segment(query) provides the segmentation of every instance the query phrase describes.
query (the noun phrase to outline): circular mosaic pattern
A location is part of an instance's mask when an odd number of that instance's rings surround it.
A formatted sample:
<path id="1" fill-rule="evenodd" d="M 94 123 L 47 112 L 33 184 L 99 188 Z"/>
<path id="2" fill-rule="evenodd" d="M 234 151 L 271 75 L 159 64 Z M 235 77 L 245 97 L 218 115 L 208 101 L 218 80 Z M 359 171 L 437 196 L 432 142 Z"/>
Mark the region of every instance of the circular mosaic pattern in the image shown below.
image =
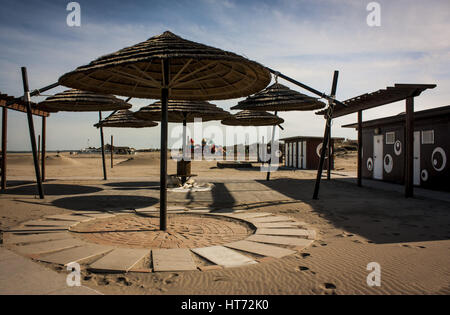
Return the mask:
<path id="1" fill-rule="evenodd" d="M 212 217 L 201 215 L 186 214 L 168 215 L 168 227 L 167 231 L 159 231 L 159 217 L 147 217 L 131 214 L 129 215 L 122 215 L 110 218 L 79 223 L 70 230 L 73 234 L 86 241 L 96 244 L 118 246 L 133 248 L 192 248 L 218 245 L 245 239 L 254 232 L 250 226 L 238 220 Z"/>
<path id="2" fill-rule="evenodd" d="M 422 181 L 427 181 L 428 179 L 428 171 L 425 169 L 424 168 L 421 172 L 421 177 Z"/>
<path id="3" fill-rule="evenodd" d="M 366 164 L 368 171 L 372 171 L 373 169 L 373 161 L 371 157 L 370 156 L 367 160 Z"/>

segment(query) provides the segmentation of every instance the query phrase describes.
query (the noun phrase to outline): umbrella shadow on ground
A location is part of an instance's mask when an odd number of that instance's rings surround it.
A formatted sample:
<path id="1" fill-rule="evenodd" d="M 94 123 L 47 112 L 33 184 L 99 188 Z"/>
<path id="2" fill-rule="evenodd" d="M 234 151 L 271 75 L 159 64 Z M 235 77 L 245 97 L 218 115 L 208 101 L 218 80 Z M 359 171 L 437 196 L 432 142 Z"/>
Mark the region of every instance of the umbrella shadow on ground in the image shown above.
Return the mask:
<path id="1" fill-rule="evenodd" d="M 351 234 L 356 234 L 365 238 L 372 244 L 418 242 L 450 239 L 450 215 L 448 211 L 448 203 L 443 202 L 410 198 L 406 199 L 401 193 L 384 191 L 357 186 L 353 184 L 333 180 L 330 182 L 325 180 L 321 182 L 319 200 L 312 200 L 315 179 L 294 179 L 284 178 L 267 181 L 262 180 L 258 182 L 290 198 L 308 203 L 318 215 L 325 219 L 337 228 L 342 229 Z"/>
<path id="2" fill-rule="evenodd" d="M 44 183 L 43 188 L 44 194 L 49 196 L 68 195 L 74 195 L 83 194 L 94 193 L 104 190 L 98 187 L 77 185 L 63 184 L 52 184 Z M 37 195 L 38 193 L 37 184 L 26 184 L 28 185 L 18 186 L 6 190 L 4 193 L 8 194 L 17 195 Z"/>
<path id="3" fill-rule="evenodd" d="M 159 190 L 160 186 L 159 182 L 149 181 L 144 181 L 140 182 L 121 182 L 107 183 L 103 185 L 110 187 L 113 187 L 114 190 L 141 190 L 146 189 Z"/>
<path id="4" fill-rule="evenodd" d="M 114 211 L 131 210 L 151 206 L 159 202 L 156 198 L 140 196 L 120 195 L 89 195 L 87 196 L 66 197 L 52 201 L 52 205 L 57 207 L 75 211 L 89 210 L 94 211 Z"/>

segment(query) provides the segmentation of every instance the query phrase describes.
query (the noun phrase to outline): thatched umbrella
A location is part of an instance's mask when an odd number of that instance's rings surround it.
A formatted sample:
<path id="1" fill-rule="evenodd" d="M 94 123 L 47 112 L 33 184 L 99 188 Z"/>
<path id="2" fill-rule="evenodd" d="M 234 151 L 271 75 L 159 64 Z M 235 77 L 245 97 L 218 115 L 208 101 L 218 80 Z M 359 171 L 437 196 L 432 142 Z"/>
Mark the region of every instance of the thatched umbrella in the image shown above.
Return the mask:
<path id="1" fill-rule="evenodd" d="M 44 101 L 38 103 L 38 107 L 44 110 L 51 112 L 63 111 L 76 112 L 99 111 L 108 111 L 124 109 L 128 109 L 132 107 L 132 105 L 112 95 L 106 95 L 73 89 L 47 97 Z"/>
<path id="2" fill-rule="evenodd" d="M 265 89 L 255 94 L 248 97 L 244 100 L 239 102 L 236 106 L 232 107 L 233 110 L 250 110 L 273 111 L 306 111 L 320 109 L 326 106 L 326 104 L 313 97 L 300 93 L 278 83 L 275 83 Z"/>
<path id="3" fill-rule="evenodd" d="M 134 112 L 127 110 L 119 110 L 113 113 L 109 116 L 103 120 L 93 126 L 98 127 L 106 127 L 127 128 L 135 128 L 154 127 L 158 125 L 157 123 L 149 120 L 145 120 L 139 119 L 134 116 Z"/>
<path id="4" fill-rule="evenodd" d="M 221 121 L 223 125 L 238 126 L 267 126 L 278 125 L 284 122 L 282 118 L 264 111 L 253 111 L 245 110 L 237 113 L 228 118 Z"/>
<path id="5" fill-rule="evenodd" d="M 38 107 L 44 110 L 51 112 L 67 111 L 70 112 L 80 112 L 99 111 L 99 121 L 102 121 L 102 111 L 106 111 L 128 109 L 132 107 L 132 105 L 123 100 L 117 98 L 113 95 L 106 94 L 101 94 L 75 89 L 71 89 L 48 97 L 43 101 L 38 104 Z M 104 180 L 108 179 L 107 178 L 104 147 L 104 138 L 102 125 L 100 128 L 100 132 L 102 156 L 102 160 Z"/>
<path id="6" fill-rule="evenodd" d="M 215 105 L 205 101 L 170 100 L 167 107 L 168 113 L 168 122 L 175 123 L 183 122 L 183 138 L 182 147 L 183 157 L 185 157 L 186 151 L 186 124 L 194 122 L 196 118 L 200 118 L 204 121 L 220 120 L 229 117 L 230 113 Z M 159 121 L 161 118 L 161 102 L 159 101 L 141 108 L 134 114 L 136 118 Z"/>
<path id="7" fill-rule="evenodd" d="M 266 87 L 270 82 L 270 73 L 266 68 L 255 62 L 236 54 L 201 44 L 186 40 L 170 32 L 165 32 L 146 41 L 99 58 L 90 63 L 64 75 L 59 79 L 59 83 L 70 87 L 102 93 L 111 93 L 124 96 L 157 99 L 161 98 L 162 105 L 161 118 L 161 155 L 160 228 L 166 231 L 167 223 L 167 191 L 166 187 L 167 165 L 167 99 L 190 100 L 211 100 L 235 98 L 248 96 Z"/>
<path id="8" fill-rule="evenodd" d="M 279 111 L 306 111 L 324 108 L 326 104 L 313 97 L 295 91 L 277 82 L 277 76 L 276 78 L 276 82 L 262 91 L 248 97 L 244 100 L 240 102 L 235 106 L 230 109 L 251 110 L 259 111 L 262 110 L 274 111 L 276 116 Z M 269 170 L 267 173 L 267 180 L 270 180 L 270 162 L 269 164 Z M 275 132 L 275 127 L 274 125 L 272 136 L 272 144 L 273 144 Z"/>

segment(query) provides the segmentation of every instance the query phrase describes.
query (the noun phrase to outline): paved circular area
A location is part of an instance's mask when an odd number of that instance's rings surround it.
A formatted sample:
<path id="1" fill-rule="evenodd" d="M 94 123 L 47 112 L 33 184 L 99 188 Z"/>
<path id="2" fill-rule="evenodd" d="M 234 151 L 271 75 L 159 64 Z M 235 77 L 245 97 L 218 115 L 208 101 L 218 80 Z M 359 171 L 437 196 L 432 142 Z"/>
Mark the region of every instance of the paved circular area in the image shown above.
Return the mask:
<path id="1" fill-rule="evenodd" d="M 244 239 L 255 232 L 249 225 L 236 219 L 187 214 L 168 215 L 168 230 L 165 232 L 159 230 L 159 217 L 146 217 L 133 214 L 116 216 L 111 218 L 99 219 L 80 223 L 70 229 L 81 239 L 89 242 L 104 245 L 109 245 L 133 248 L 192 248 L 219 245 Z"/>

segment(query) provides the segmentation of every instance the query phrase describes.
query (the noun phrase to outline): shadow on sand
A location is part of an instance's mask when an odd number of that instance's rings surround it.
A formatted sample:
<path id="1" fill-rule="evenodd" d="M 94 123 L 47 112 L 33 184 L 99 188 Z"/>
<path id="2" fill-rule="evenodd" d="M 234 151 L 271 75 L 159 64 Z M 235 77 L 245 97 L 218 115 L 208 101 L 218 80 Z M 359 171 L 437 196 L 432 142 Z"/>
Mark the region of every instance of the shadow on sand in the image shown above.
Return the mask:
<path id="1" fill-rule="evenodd" d="M 113 187 L 114 190 L 141 190 L 146 189 L 159 190 L 160 187 L 159 182 L 149 181 L 144 181 L 140 182 L 121 182 L 107 183 L 103 185 L 110 187 Z"/>
<path id="2" fill-rule="evenodd" d="M 159 202 L 156 198 L 140 196 L 120 195 L 91 195 L 89 196 L 84 196 L 68 197 L 62 198 L 52 201 L 52 205 L 57 207 L 75 211 L 87 210 L 98 211 L 114 211 L 129 210 L 151 206 Z"/>
<path id="3" fill-rule="evenodd" d="M 73 195 L 94 193 L 104 190 L 97 187 L 77 185 L 61 184 L 54 184 L 44 183 L 43 186 L 44 194 L 50 196 Z M 5 191 L 3 193 L 15 195 L 37 195 L 38 193 L 37 187 L 35 183 L 21 186 L 17 186 L 12 188 L 9 188 Z"/>
<path id="4" fill-rule="evenodd" d="M 413 198 L 404 198 L 402 194 L 397 192 L 389 192 L 363 187 L 358 187 L 354 184 L 337 181 L 322 181 L 320 191 L 319 200 L 312 200 L 312 194 L 314 189 L 315 179 L 289 179 L 285 178 L 268 181 L 262 180 L 258 182 L 286 196 L 309 204 L 318 215 L 327 220 L 337 228 L 343 229 L 350 233 L 358 234 L 374 243 L 389 243 L 418 242 L 450 239 L 450 214 L 448 210 L 448 203 L 431 200 L 424 200 Z"/>

